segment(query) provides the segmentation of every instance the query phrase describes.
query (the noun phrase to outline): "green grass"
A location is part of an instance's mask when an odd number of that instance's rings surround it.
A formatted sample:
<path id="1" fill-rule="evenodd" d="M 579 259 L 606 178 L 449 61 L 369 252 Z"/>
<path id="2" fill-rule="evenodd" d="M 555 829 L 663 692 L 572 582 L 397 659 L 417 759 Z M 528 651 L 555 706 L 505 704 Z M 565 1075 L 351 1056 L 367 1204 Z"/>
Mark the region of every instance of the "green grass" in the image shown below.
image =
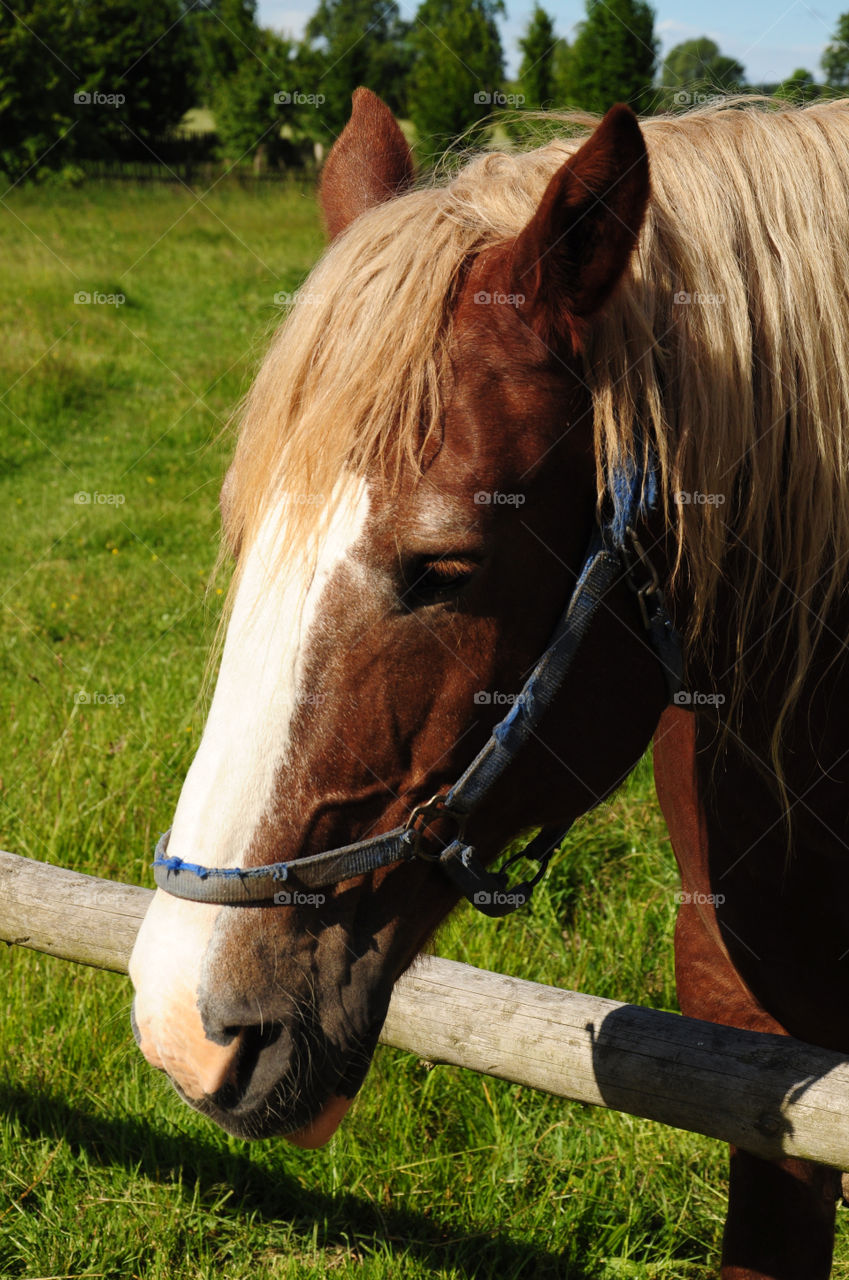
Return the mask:
<path id="1" fill-rule="evenodd" d="M 224 424 L 249 382 L 277 312 L 273 294 L 296 288 L 322 245 L 312 194 L 294 186 L 253 193 L 226 191 L 198 204 L 180 189 L 86 187 L 76 193 L 13 192 L 1 213 L 4 269 L 0 393 L 0 665 L 0 844 L 19 853 L 147 885 L 152 844 L 172 812 L 203 721 L 198 693 L 222 598 L 208 580 L 216 556 L 217 493 L 231 443 Z M 187 1109 L 132 1045 L 127 979 L 0 947 L 0 980 L 4 989 L 0 1080 L 0 1276 L 255 1280 L 259 1277 L 440 1277 L 704 1278 L 715 1275 L 724 1209 L 725 1151 L 719 1143 L 616 1114 L 549 1099 L 518 1087 L 381 1048 L 363 1092 L 340 1132 L 324 1150 L 307 1154 L 278 1141 L 249 1145 L 227 1137 Z M 578 825 L 532 908 L 501 924 L 461 909 L 436 940 L 440 954 L 503 972 L 667 1009 L 676 1008 L 672 972 L 675 873 L 645 761 L 616 801 Z M 79 290 L 125 295 L 122 307 L 73 303 Z M 74 503 L 75 493 L 122 495 L 123 503 Z M 841 1231 L 835 1275 L 849 1276 L 849 1246 Z"/>

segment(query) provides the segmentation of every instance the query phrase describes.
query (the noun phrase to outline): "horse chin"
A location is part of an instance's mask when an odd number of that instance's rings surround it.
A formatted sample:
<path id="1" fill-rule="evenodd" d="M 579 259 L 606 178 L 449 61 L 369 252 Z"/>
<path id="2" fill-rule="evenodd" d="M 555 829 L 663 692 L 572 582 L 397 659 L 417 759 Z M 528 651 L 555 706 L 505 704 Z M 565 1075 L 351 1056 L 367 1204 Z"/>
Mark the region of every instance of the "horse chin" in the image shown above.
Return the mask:
<path id="1" fill-rule="evenodd" d="M 329 1141 L 347 1113 L 367 1073 L 377 1038 L 376 1030 L 365 1041 L 361 1041 L 346 1070 L 336 1076 L 332 1084 L 315 1090 L 312 1104 L 301 1090 L 297 1104 L 293 1105 L 291 1084 L 281 1083 L 262 1096 L 238 1095 L 230 1085 L 214 1095 L 197 1098 L 189 1095 L 173 1077 L 168 1077 L 183 1101 L 233 1136 L 248 1140 L 281 1138 L 303 1149 L 316 1149 Z"/>
<path id="2" fill-rule="evenodd" d="M 235 1109 L 220 1105 L 219 1099 L 209 1098 L 193 1099 L 182 1090 L 179 1084 L 172 1079 L 171 1082 L 182 1101 L 234 1137 L 249 1141 L 264 1139 L 281 1138 L 296 1146 L 306 1149 L 314 1149 L 326 1144 L 333 1135 L 353 1102 L 353 1098 L 334 1094 L 310 1120 L 293 1128 L 292 1121 L 280 1113 L 276 1106 L 268 1105 L 255 1109 Z"/>
<path id="3" fill-rule="evenodd" d="M 314 1120 L 296 1132 L 286 1135 L 286 1140 L 296 1146 L 306 1149 L 315 1149 L 324 1145 L 336 1131 L 351 1105 L 353 1099 L 342 1096 L 336 1096 L 331 1098 Z"/>

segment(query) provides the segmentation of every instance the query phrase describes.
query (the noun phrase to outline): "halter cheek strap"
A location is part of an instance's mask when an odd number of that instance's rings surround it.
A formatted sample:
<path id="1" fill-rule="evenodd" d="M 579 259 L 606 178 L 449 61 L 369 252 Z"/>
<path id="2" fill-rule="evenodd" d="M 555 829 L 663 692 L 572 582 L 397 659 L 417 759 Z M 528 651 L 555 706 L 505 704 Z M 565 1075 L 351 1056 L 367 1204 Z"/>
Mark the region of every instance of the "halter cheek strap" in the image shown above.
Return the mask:
<path id="1" fill-rule="evenodd" d="M 525 745 L 529 742 L 567 677 L 575 658 L 610 590 L 623 578 L 635 592 L 646 636 L 662 668 L 670 702 L 682 687 L 683 659 L 681 642 L 669 615 L 656 572 L 633 529 L 640 517 L 656 503 L 657 467 L 649 455 L 649 467 L 624 467 L 615 472 L 609 485 L 613 511 L 609 521 L 596 524 L 587 549 L 583 569 L 549 643 L 505 717 L 494 727 L 490 738 L 452 788 L 416 808 L 405 826 L 353 844 L 292 861 L 251 868 L 208 867 L 167 855 L 168 831 L 158 841 L 153 865 L 156 884 L 171 895 L 194 901 L 227 905 L 291 905 L 305 891 L 326 887 L 394 863 L 423 858 L 438 865 L 464 897 L 485 915 L 501 918 L 527 902 L 571 824 L 544 828 L 521 853 L 514 855 L 497 871 L 488 870 L 463 838 L 466 823 Z M 457 838 L 434 853 L 426 828 L 438 817 L 455 821 Z M 519 858 L 537 861 L 538 869 L 531 878 L 511 886 L 506 872 Z"/>

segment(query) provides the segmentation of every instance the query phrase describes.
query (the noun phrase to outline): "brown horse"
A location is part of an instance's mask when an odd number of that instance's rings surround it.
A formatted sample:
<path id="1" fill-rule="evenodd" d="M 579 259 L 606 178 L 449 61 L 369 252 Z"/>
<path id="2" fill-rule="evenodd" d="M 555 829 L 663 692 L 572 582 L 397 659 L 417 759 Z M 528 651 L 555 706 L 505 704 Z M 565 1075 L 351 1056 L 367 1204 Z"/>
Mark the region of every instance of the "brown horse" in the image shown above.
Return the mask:
<path id="1" fill-rule="evenodd" d="M 228 630 L 208 724 L 179 800 L 164 865 L 240 876 L 282 862 L 314 867 L 316 855 L 406 826 L 416 808 L 457 781 L 542 653 L 586 563 L 587 540 L 623 474 L 640 481 L 631 545 L 647 548 L 639 572 L 659 575 L 685 642 L 688 690 L 671 709 L 664 671 L 623 568 L 605 589 L 550 706 L 465 826 L 481 866 L 524 828 L 567 824 L 613 791 L 654 737 L 656 784 L 684 881 L 675 947 L 681 1008 L 690 1015 L 849 1051 L 849 1017 L 841 1000 L 849 953 L 849 894 L 843 892 L 849 835 L 849 747 L 839 691 L 847 692 L 845 568 L 849 559 L 849 107 L 715 109 L 639 123 L 625 107 L 613 108 L 589 135 L 550 143 L 523 155 L 481 155 L 441 185 L 415 185 L 409 150 L 389 110 L 362 89 L 325 169 L 321 198 L 332 243 L 272 346 L 252 391 L 222 501 L 226 539 L 237 560 Z M 439 805 L 420 816 L 417 855 L 337 865 L 337 877 L 240 907 L 158 891 L 132 954 L 135 1035 L 149 1062 L 167 1071 L 183 1098 L 233 1133 L 317 1144 L 330 1137 L 365 1076 L 394 983 L 458 899 L 458 886 L 433 856 L 454 835 Z M 839 1174 L 795 1160 L 768 1163 L 733 1150 L 722 1276 L 814 1280 L 829 1273 Z"/>

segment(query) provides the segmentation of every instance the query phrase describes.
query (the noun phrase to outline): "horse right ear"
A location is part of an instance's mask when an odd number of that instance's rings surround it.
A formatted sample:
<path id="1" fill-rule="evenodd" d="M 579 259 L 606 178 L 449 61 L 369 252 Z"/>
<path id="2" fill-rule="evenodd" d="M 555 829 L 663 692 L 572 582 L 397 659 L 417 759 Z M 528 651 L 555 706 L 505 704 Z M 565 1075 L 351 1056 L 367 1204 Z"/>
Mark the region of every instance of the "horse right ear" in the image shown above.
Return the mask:
<path id="1" fill-rule="evenodd" d="M 644 140 L 635 114 L 625 105 L 612 106 L 594 132 L 551 178 L 536 213 L 513 244 L 511 286 L 520 301 L 517 309 L 536 334 L 551 347 L 567 346 L 577 353 L 594 316 L 599 312 L 624 274 L 643 221 L 649 195 L 649 162 Z"/>
<path id="2" fill-rule="evenodd" d="M 370 90 L 360 87 L 353 93 L 351 118 L 332 148 L 322 173 L 320 198 L 330 240 L 334 239 L 357 217 L 368 209 L 399 194 L 412 183 L 414 172 L 411 150 L 390 109 Z"/>

